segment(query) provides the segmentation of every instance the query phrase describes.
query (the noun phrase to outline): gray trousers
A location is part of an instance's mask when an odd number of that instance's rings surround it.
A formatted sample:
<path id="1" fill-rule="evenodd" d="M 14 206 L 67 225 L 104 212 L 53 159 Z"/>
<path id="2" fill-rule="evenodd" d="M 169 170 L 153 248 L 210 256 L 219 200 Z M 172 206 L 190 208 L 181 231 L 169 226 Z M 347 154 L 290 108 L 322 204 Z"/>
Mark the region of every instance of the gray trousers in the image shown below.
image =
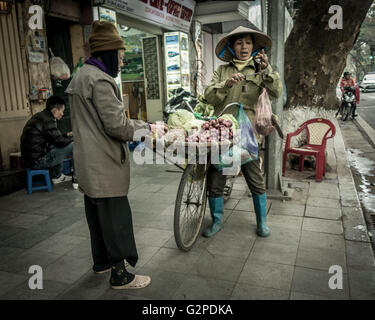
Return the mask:
<path id="1" fill-rule="evenodd" d="M 259 160 L 255 160 L 241 166 L 241 170 L 248 186 L 252 194 L 256 195 L 260 195 L 266 192 L 266 191 Z M 207 180 L 208 196 L 213 198 L 222 197 L 224 193 L 224 189 L 226 182 L 226 176 L 219 171 L 212 165 L 210 165 L 208 172 Z"/>
<path id="2" fill-rule="evenodd" d="M 64 159 L 69 156 L 73 156 L 73 141 L 64 147 L 60 148 L 55 147 L 51 148 L 49 152 L 42 158 L 40 159 L 34 164 L 33 169 L 42 169 L 49 168 L 51 171 L 51 178 L 57 178 L 61 176 L 62 170 L 62 164 Z M 73 165 L 74 168 L 74 162 Z"/>

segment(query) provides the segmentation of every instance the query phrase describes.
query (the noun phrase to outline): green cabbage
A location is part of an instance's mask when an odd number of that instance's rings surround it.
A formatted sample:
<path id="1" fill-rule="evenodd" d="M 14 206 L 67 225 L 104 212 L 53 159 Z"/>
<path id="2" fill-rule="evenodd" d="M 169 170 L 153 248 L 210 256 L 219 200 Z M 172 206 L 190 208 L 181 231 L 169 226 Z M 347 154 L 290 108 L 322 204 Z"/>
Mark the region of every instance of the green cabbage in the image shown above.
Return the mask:
<path id="1" fill-rule="evenodd" d="M 186 130 L 185 126 L 190 122 L 194 120 L 195 120 L 194 114 L 193 113 L 183 109 L 182 110 L 178 110 L 174 113 L 169 116 L 168 123 L 168 127 L 171 129 L 178 128 L 182 128 Z"/>

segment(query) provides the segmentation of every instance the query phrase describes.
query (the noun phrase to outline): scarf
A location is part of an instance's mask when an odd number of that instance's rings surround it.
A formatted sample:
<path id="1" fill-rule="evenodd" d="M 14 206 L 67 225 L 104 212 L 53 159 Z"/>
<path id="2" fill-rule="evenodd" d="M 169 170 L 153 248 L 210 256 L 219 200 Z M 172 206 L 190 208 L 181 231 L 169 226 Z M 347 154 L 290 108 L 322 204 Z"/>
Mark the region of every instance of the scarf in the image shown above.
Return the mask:
<path id="1" fill-rule="evenodd" d="M 234 57 L 232 61 L 235 66 L 236 66 L 239 71 L 241 71 L 252 61 L 253 57 L 251 57 L 247 60 L 240 60 L 235 58 Z"/>
<path id="2" fill-rule="evenodd" d="M 92 65 L 97 67 L 104 72 L 108 74 L 108 70 L 106 66 L 105 66 L 103 62 L 102 62 L 96 58 L 91 56 L 91 57 L 84 62 L 87 64 Z"/>

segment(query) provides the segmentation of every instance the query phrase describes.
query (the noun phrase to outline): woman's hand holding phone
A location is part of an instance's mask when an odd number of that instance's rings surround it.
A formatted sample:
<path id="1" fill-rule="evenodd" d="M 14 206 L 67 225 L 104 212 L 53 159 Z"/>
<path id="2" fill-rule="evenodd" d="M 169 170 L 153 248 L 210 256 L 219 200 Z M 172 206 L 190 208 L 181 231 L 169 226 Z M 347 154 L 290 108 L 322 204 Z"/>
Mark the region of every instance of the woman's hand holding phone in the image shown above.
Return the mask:
<path id="1" fill-rule="evenodd" d="M 263 48 L 262 50 L 255 55 L 254 60 L 260 65 L 260 69 L 263 71 L 264 70 L 268 67 L 268 58 Z"/>

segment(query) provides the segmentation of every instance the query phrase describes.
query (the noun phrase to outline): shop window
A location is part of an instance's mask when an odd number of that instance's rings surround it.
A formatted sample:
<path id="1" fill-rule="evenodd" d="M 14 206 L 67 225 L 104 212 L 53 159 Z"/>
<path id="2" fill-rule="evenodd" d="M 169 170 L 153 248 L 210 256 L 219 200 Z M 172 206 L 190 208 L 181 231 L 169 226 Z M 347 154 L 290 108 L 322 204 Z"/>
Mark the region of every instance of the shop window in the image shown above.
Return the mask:
<path id="1" fill-rule="evenodd" d="M 123 61 L 124 65 L 121 69 L 121 77 L 123 82 L 144 81 L 144 69 L 142 57 L 142 39 L 151 35 L 136 29 L 124 26 L 120 26 L 120 33 L 122 38 L 123 38 L 126 49 L 125 50 L 124 60 Z"/>

